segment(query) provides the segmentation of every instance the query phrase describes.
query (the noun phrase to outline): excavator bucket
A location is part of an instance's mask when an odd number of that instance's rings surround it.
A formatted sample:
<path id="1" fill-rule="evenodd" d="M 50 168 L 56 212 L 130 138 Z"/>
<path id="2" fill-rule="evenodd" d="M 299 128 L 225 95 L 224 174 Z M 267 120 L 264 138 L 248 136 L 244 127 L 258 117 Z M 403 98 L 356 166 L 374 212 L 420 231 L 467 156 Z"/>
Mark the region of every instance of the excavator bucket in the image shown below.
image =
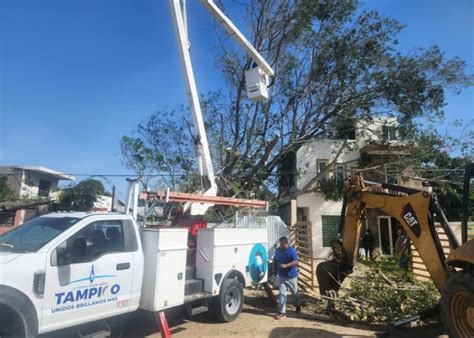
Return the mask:
<path id="1" fill-rule="evenodd" d="M 341 284 L 345 277 L 345 274 L 340 274 L 340 266 L 338 263 L 330 261 L 325 261 L 318 264 L 316 271 L 316 275 L 320 291 L 320 294 L 325 296 L 334 297 L 337 293 L 340 288 Z"/>

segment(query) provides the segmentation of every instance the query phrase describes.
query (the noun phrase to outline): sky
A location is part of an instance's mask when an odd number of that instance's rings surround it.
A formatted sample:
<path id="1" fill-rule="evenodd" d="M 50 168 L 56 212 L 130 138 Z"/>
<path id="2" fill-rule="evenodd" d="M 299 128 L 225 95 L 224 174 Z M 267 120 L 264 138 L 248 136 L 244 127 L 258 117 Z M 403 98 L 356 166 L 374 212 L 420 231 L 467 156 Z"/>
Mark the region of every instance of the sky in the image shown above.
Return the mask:
<path id="1" fill-rule="evenodd" d="M 129 174 L 121 163 L 120 138 L 131 133 L 154 112 L 165 107 L 171 108 L 187 103 L 182 72 L 178 57 L 168 0 L 0 0 L 0 165 L 39 165 L 77 176 L 76 182 L 91 174 Z M 450 57 L 459 56 L 469 64 L 468 71 L 474 74 L 474 0 L 364 0 L 361 7 L 396 19 L 407 26 L 399 36 L 401 49 L 407 52 L 414 47 L 427 47 L 436 44 Z M 188 0 L 188 24 L 192 59 L 199 92 L 220 89 L 224 84 L 215 67 L 216 36 L 212 19 L 197 0 Z M 447 95 L 446 122 L 439 126 L 454 134 L 459 132 L 451 123 L 457 118 L 463 118 L 467 122 L 474 118 L 474 91 L 472 88 L 457 96 Z M 244 12 L 246 0 L 223 0 L 227 11 L 233 21 L 245 32 Z M 126 190 L 125 178 L 108 176 L 108 182 L 104 182 L 107 189 L 113 184 L 117 185 L 120 199 Z"/>

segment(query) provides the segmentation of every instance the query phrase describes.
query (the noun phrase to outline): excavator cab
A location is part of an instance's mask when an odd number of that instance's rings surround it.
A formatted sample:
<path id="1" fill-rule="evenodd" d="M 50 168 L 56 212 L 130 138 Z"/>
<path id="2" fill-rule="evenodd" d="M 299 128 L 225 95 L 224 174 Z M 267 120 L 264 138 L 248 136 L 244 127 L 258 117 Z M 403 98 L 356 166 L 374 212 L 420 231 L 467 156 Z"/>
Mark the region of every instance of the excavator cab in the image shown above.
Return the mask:
<path id="1" fill-rule="evenodd" d="M 459 244 L 437 200 L 436 195 L 427 190 L 422 190 L 386 183 L 365 182 L 361 176 L 352 176 L 345 180 L 343 204 L 339 232 L 341 238 L 334 240 L 332 253 L 329 260 L 318 265 L 316 271 L 317 278 L 321 295 L 332 297 L 336 296 L 346 276 L 351 274 L 358 257 L 361 233 L 366 207 L 375 208 L 398 220 L 411 242 L 418 251 L 435 285 L 441 293 L 440 309 L 446 328 L 452 337 L 474 337 L 474 239 L 467 241 L 467 207 L 463 203 L 463 245 Z M 452 252 L 446 257 L 435 227 L 435 221 L 439 222 L 448 238 Z M 469 182 L 474 175 L 474 167 L 471 163 L 466 169 L 465 181 Z M 465 198 L 470 184 L 464 184 Z"/>

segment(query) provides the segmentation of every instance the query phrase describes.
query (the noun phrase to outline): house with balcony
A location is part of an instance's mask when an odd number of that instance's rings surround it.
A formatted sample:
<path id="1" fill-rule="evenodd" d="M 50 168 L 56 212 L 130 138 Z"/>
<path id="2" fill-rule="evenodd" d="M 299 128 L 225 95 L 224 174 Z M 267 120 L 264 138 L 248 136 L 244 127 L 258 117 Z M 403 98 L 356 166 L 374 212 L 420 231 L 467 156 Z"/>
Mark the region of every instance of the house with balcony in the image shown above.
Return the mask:
<path id="1" fill-rule="evenodd" d="M 397 119 L 389 117 L 382 117 L 367 121 L 354 123 L 353 130 L 344 134 L 345 138 L 316 139 L 300 147 L 296 152 L 288 154 L 279 167 L 280 215 L 289 226 L 303 222 L 310 228 L 311 240 L 311 256 L 317 263 L 327 258 L 329 253 L 331 240 L 337 238 L 341 216 L 342 200 L 335 198 L 328 198 L 328 188 L 338 192 L 342 191 L 343 180 L 349 175 L 363 173 L 365 179 L 421 187 L 421 181 L 405 178 L 416 176 L 409 164 L 410 147 L 406 143 L 400 140 Z M 394 253 L 394 247 L 397 237 L 398 224 L 396 220 L 374 209 L 368 210 L 365 227 L 371 229 L 375 239 L 375 246 L 380 254 L 390 255 Z M 391 173 L 387 157 L 404 159 L 407 164 L 401 172 Z M 362 169 L 368 167 L 373 170 Z"/>
<path id="2" fill-rule="evenodd" d="M 13 192 L 14 198 L 16 200 L 26 200 L 49 199 L 54 200 L 57 198 L 58 186 L 59 181 L 71 181 L 75 179 L 73 176 L 66 175 L 55 170 L 40 166 L 27 166 L 5 165 L 0 165 L 0 175 L 4 175 L 7 176 L 7 184 Z"/>

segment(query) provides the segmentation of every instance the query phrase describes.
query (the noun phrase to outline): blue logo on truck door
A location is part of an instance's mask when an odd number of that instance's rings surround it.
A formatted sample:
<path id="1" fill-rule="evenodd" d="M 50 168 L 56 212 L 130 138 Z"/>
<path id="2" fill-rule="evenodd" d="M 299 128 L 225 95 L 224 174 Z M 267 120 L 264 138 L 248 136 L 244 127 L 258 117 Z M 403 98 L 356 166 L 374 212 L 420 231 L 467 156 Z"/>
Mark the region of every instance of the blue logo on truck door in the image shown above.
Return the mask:
<path id="1" fill-rule="evenodd" d="M 55 293 L 55 306 L 51 311 L 54 313 L 84 308 L 107 303 L 110 302 L 117 302 L 117 296 L 120 291 L 120 284 L 110 284 L 102 279 L 106 279 L 116 277 L 115 275 L 98 275 L 95 271 L 94 265 L 92 265 L 91 270 L 88 276 L 80 279 L 74 280 L 66 284 L 67 287 L 72 284 L 79 284 L 79 285 L 71 287 L 72 289 L 62 292 Z M 86 282 L 86 284 L 80 285 L 80 282 Z"/>
<path id="2" fill-rule="evenodd" d="M 82 278 L 75 280 L 72 281 L 66 284 L 67 285 L 68 285 L 84 281 L 89 280 L 91 284 L 97 279 L 109 278 L 116 277 L 115 275 L 96 275 L 94 265 L 92 265 L 91 270 L 91 271 L 88 277 Z"/>
<path id="3" fill-rule="evenodd" d="M 248 266 L 248 270 L 251 278 L 254 283 L 258 284 L 266 275 L 268 268 L 268 257 L 266 249 L 264 245 L 257 243 L 252 249 L 249 256 Z"/>

